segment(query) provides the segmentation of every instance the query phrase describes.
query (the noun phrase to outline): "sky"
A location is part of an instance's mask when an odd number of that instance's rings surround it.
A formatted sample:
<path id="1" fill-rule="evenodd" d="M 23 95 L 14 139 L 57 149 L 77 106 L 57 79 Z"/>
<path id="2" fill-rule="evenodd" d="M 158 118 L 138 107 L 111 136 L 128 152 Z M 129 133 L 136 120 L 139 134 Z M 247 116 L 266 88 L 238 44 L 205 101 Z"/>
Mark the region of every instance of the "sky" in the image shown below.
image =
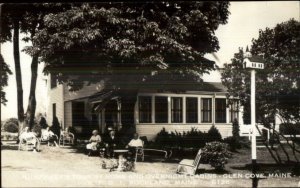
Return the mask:
<path id="1" fill-rule="evenodd" d="M 239 47 L 245 48 L 247 45 L 251 46 L 251 40 L 258 37 L 258 33 L 260 29 L 264 29 L 267 27 L 271 28 L 276 26 L 276 24 L 287 21 L 292 18 L 296 20 L 300 21 L 300 1 L 262 1 L 260 2 L 232 2 L 229 9 L 231 13 L 228 19 L 228 23 L 224 25 L 220 25 L 216 33 L 219 41 L 220 49 L 216 54 L 219 59 L 215 59 L 211 54 L 206 55 L 207 58 L 216 61 L 217 65 L 221 67 L 225 63 L 230 63 L 230 59 L 234 56 L 232 55 L 237 52 Z M 6 93 L 7 102 L 6 106 L 1 104 L 1 121 L 11 117 L 17 117 L 17 104 L 16 85 L 12 46 L 12 43 L 5 43 L 1 45 L 1 52 L 5 61 L 10 67 L 10 68 L 14 74 L 9 76 L 8 86 L 4 90 Z M 21 62 L 24 102 L 24 111 L 26 112 L 28 100 L 31 76 L 30 66 L 31 62 L 31 58 L 22 51 L 20 55 Z M 37 113 L 44 113 L 46 109 L 46 105 L 45 103 L 47 95 L 45 80 L 46 77 L 43 75 L 42 70 L 43 64 L 41 63 L 38 70 L 38 75 L 36 95 L 37 101 Z M 203 78 L 205 81 L 216 82 L 220 82 L 220 74 L 216 71 L 208 75 L 204 75 Z M 29 44 L 22 42 L 20 44 L 20 49 Z"/>

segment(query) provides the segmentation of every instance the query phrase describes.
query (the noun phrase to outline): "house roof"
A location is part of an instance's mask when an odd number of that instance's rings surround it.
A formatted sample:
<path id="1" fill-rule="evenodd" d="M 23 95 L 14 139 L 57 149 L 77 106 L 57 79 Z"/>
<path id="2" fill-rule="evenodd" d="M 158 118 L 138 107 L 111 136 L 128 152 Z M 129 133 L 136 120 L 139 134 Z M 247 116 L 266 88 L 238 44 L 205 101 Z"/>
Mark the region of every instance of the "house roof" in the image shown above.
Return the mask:
<path id="1" fill-rule="evenodd" d="M 264 60 L 261 56 L 253 55 L 250 57 L 247 58 L 252 62 L 255 62 L 264 63 Z"/>

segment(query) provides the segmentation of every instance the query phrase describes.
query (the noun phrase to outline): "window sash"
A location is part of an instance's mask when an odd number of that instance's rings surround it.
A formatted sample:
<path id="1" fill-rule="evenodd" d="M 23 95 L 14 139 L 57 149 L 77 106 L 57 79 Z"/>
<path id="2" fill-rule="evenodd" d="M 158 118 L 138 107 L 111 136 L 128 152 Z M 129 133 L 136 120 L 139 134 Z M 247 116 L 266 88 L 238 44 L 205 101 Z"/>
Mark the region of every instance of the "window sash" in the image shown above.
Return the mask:
<path id="1" fill-rule="evenodd" d="M 155 123 L 168 123 L 168 97 L 160 96 L 156 96 L 155 99 Z"/>
<path id="2" fill-rule="evenodd" d="M 197 123 L 198 121 L 198 98 L 194 97 L 187 97 L 186 100 L 186 122 L 189 123 Z"/>
<path id="3" fill-rule="evenodd" d="M 151 123 L 152 121 L 152 98 L 147 96 L 140 96 L 139 99 L 139 122 L 142 123 Z"/>
<path id="4" fill-rule="evenodd" d="M 226 99 L 215 99 L 215 112 L 216 110 L 215 117 L 216 123 L 226 123 Z"/>
<path id="5" fill-rule="evenodd" d="M 239 114 L 238 101 L 233 101 L 233 102 L 230 106 L 230 121 L 231 123 L 235 120 L 233 119 L 237 119 L 238 121 L 239 116 L 238 118 Z"/>
<path id="6" fill-rule="evenodd" d="M 203 98 L 201 99 L 202 103 L 202 109 L 201 107 L 202 115 L 202 122 L 205 123 L 211 123 L 212 121 L 212 99 L 210 98 Z"/>
<path id="7" fill-rule="evenodd" d="M 183 119 L 183 101 L 181 97 L 171 97 L 171 122 L 174 123 L 182 123 Z"/>

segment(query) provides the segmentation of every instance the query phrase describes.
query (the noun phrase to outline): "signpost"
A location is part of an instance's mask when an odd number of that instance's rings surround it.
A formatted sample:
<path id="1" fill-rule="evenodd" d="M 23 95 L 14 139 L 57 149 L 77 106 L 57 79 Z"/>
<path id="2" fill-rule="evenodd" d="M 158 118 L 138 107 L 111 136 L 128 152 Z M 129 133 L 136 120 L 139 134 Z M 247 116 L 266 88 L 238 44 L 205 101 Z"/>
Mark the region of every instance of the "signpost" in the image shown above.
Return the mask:
<path id="1" fill-rule="evenodd" d="M 257 166 L 256 159 L 257 161 L 256 140 L 256 112 L 255 91 L 256 88 L 255 85 L 256 69 L 264 69 L 264 64 L 259 62 L 251 61 L 251 59 L 249 56 L 247 59 L 246 57 L 244 64 L 245 68 L 250 69 L 251 71 L 251 114 L 251 125 L 252 129 L 251 142 L 251 152 L 252 166 L 252 170 L 253 174 L 256 174 Z M 254 183 L 253 187 L 256 187 Z"/>

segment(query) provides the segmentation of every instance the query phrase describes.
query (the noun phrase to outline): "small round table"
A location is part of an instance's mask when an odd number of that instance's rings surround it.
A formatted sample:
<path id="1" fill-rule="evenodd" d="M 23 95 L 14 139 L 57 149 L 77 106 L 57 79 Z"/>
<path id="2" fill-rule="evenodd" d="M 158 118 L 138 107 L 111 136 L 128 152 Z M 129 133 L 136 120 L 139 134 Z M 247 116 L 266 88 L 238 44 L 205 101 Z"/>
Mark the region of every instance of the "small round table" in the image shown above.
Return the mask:
<path id="1" fill-rule="evenodd" d="M 118 155 L 119 160 L 118 165 L 117 171 L 118 169 L 118 171 L 122 171 L 124 168 L 124 164 L 127 160 L 128 159 L 124 158 L 124 154 L 127 154 L 129 150 L 125 149 L 118 149 L 114 150 L 114 153 L 117 153 Z"/>

